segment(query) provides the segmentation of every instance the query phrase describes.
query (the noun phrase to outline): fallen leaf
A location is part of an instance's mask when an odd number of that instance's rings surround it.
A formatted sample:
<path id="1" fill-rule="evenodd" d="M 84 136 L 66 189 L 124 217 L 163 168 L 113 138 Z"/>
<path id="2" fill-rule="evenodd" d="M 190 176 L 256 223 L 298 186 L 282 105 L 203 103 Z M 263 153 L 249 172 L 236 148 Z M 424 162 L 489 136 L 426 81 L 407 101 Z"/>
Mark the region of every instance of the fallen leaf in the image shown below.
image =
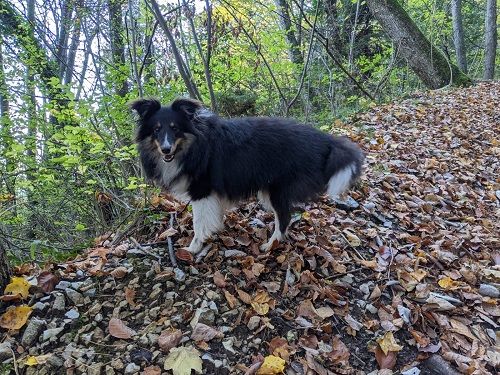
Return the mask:
<path id="1" fill-rule="evenodd" d="M 450 278 L 451 277 L 446 276 L 438 281 L 438 285 L 442 288 L 446 290 L 451 290 L 456 289 L 460 287 L 460 283 Z"/>
<path id="2" fill-rule="evenodd" d="M 144 368 L 142 375 L 161 375 L 161 368 L 158 366 L 151 366 Z"/>
<path id="3" fill-rule="evenodd" d="M 34 366 L 42 364 L 45 364 L 47 361 L 52 355 L 53 354 L 44 354 L 46 355 L 32 356 L 28 356 L 24 363 L 28 366 Z"/>
<path id="4" fill-rule="evenodd" d="M 378 343 L 381 349 L 386 357 L 388 354 L 388 352 L 399 352 L 403 347 L 397 343 L 391 331 L 385 333 L 385 335 L 381 338 L 377 339 L 377 343 Z"/>
<path id="5" fill-rule="evenodd" d="M 215 271 L 217 272 L 214 272 L 213 278 L 215 285 L 216 285 L 220 288 L 225 288 L 227 284 L 225 280 L 225 278 L 220 271 Z"/>
<path id="6" fill-rule="evenodd" d="M 256 294 L 251 303 L 252 308 L 254 309 L 256 313 L 263 316 L 268 314 L 270 308 L 270 304 L 272 300 L 265 290 L 259 290 Z"/>
<path id="7" fill-rule="evenodd" d="M 200 357 L 200 354 L 197 349 L 190 347 L 182 347 L 178 348 L 172 348 L 164 363 L 164 370 L 172 370 L 173 375 L 191 375 L 191 371 L 193 370 L 197 373 L 202 373 L 202 361 Z"/>
<path id="8" fill-rule="evenodd" d="M 232 295 L 229 291 L 225 290 L 224 291 L 224 295 L 231 309 L 235 308 L 239 303 L 236 297 Z"/>
<path id="9" fill-rule="evenodd" d="M 4 295 L 11 295 L 15 296 L 19 295 L 22 299 L 28 298 L 30 285 L 23 277 L 12 277 L 10 282 L 6 287 L 4 291 Z"/>
<path id="10" fill-rule="evenodd" d="M 193 330 L 192 334 L 191 335 L 191 339 L 195 341 L 203 341 L 207 342 L 213 339 L 214 338 L 221 338 L 225 336 L 219 331 L 209 326 L 202 323 L 197 323 Z"/>
<path id="11" fill-rule="evenodd" d="M 282 358 L 285 362 L 288 361 L 293 350 L 291 346 L 289 345 L 287 340 L 281 337 L 274 337 L 269 343 L 269 353 L 272 355 Z"/>
<path id="12" fill-rule="evenodd" d="M 252 297 L 247 293 L 240 289 L 237 289 L 238 297 L 239 295 L 240 300 L 246 304 L 250 305 L 252 302 Z"/>
<path id="13" fill-rule="evenodd" d="M 178 329 L 174 329 L 173 328 L 166 330 L 162 331 L 159 337 L 158 338 L 158 344 L 160 348 L 164 353 L 168 352 L 173 348 L 177 346 L 181 340 L 182 336 L 183 336 L 181 331 Z"/>
<path id="14" fill-rule="evenodd" d="M 381 348 L 377 346 L 375 350 L 375 357 L 376 359 L 380 369 L 393 369 L 396 363 L 396 361 L 397 353 L 393 352 L 388 352 L 387 355 L 383 352 Z"/>
<path id="15" fill-rule="evenodd" d="M 119 279 L 123 278 L 124 277 L 128 274 L 128 271 L 126 267 L 121 266 L 112 270 L 110 273 L 114 278 Z"/>
<path id="16" fill-rule="evenodd" d="M 55 287 L 59 282 L 59 277 L 48 271 L 43 271 L 38 275 L 37 280 L 37 284 L 45 293 L 49 293 L 53 291 Z"/>
<path id="17" fill-rule="evenodd" d="M 177 230 L 172 227 L 170 227 L 159 235 L 158 238 L 159 241 L 162 241 L 169 237 L 171 237 L 177 234 L 178 232 Z"/>
<path id="18" fill-rule="evenodd" d="M 132 329 L 127 326 L 122 320 L 112 317 L 114 318 L 111 318 L 108 324 L 108 329 L 111 336 L 122 339 L 129 339 L 137 333 Z"/>
<path id="19" fill-rule="evenodd" d="M 136 291 L 135 290 L 131 288 L 125 287 L 124 290 L 125 298 L 127 302 L 131 307 L 135 308 L 136 306 L 136 304 L 134 300 L 136 295 Z"/>
<path id="20" fill-rule="evenodd" d="M 26 323 L 28 318 L 32 312 L 32 308 L 26 305 L 22 305 L 12 308 L 8 309 L 4 314 L 0 316 L 0 327 L 11 330 L 16 330 L 22 328 Z"/>
<path id="21" fill-rule="evenodd" d="M 357 247 L 361 245 L 361 241 L 360 238 L 349 229 L 344 229 L 343 232 L 349 244 L 353 247 Z"/>
<path id="22" fill-rule="evenodd" d="M 264 361 L 261 366 L 257 372 L 257 375 L 271 375 L 282 374 L 284 371 L 286 361 L 281 358 L 271 355 L 264 357 Z"/>
<path id="23" fill-rule="evenodd" d="M 175 252 L 175 254 L 176 258 L 182 261 L 189 262 L 187 263 L 192 263 L 194 262 L 194 258 L 192 253 L 185 249 L 180 249 Z"/>
<path id="24" fill-rule="evenodd" d="M 343 363 L 347 363 L 349 359 L 350 355 L 350 352 L 346 345 L 341 341 L 339 337 L 335 336 L 332 341 L 332 351 L 328 353 L 328 358 L 335 364 Z"/>

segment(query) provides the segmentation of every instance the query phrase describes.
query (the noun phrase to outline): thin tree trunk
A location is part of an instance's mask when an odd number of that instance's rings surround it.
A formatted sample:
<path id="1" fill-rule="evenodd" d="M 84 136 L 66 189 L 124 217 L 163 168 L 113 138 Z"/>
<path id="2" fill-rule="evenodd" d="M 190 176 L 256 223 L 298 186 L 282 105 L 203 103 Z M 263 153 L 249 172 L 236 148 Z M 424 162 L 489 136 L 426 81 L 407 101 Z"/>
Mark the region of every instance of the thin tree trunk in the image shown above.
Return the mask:
<path id="1" fill-rule="evenodd" d="M 125 67 L 126 62 L 125 55 L 125 45 L 123 36 L 124 32 L 124 27 L 122 13 L 122 7 L 126 0 L 109 0 L 107 1 L 109 16 L 109 20 L 110 40 L 113 66 L 116 70 L 118 72 L 115 83 L 115 94 L 121 97 L 125 97 L 129 91 L 129 88 L 126 75 L 122 72 L 122 68 Z"/>
<path id="2" fill-rule="evenodd" d="M 454 44 L 458 66 L 464 73 L 467 73 L 467 64 L 465 47 L 464 42 L 464 36 L 462 18 L 462 5 L 461 0 L 451 0 L 451 9 L 453 25 Z"/>
<path id="3" fill-rule="evenodd" d="M 7 257 L 6 251 L 2 242 L 0 240 L 0 292 L 4 293 L 3 292 L 3 291 L 10 280 L 10 268 L 9 263 Z"/>
<path id="4" fill-rule="evenodd" d="M 188 20 L 195 43 L 198 52 L 203 64 L 205 78 L 210 97 L 211 103 L 211 107 L 215 112 L 217 109 L 217 105 L 215 95 L 213 89 L 212 81 L 209 64 L 210 54 L 210 48 L 211 39 L 208 40 L 207 48 L 207 52 L 206 57 L 203 51 L 197 33 L 195 26 L 191 9 L 188 9 L 187 1 L 183 0 L 183 4 L 187 11 L 186 11 Z M 211 27 L 211 9 L 208 0 L 206 2 L 207 10 L 206 8 L 207 16 L 207 29 L 209 30 Z"/>
<path id="5" fill-rule="evenodd" d="M 56 63 L 59 67 L 59 78 L 62 82 L 65 75 L 66 65 L 66 58 L 68 49 L 69 33 L 70 25 L 72 17 L 73 9 L 73 0 L 66 0 L 62 2 L 61 11 L 61 16 L 59 28 L 59 34 L 56 41 Z"/>
<path id="6" fill-rule="evenodd" d="M 186 69 L 185 63 L 179 51 L 175 40 L 167 24 L 165 19 L 161 13 L 158 4 L 155 0 L 148 0 L 151 6 L 156 18 L 168 39 L 176 62 L 177 67 L 182 78 L 191 97 L 195 99 L 201 100 L 200 94 L 194 81 L 192 77 Z"/>
<path id="7" fill-rule="evenodd" d="M 409 65 L 426 86 L 432 89 L 440 88 L 449 84 L 456 85 L 467 85 L 471 83 L 470 77 L 468 77 L 449 61 L 441 51 L 431 44 L 402 7 L 398 0 L 366 0 L 371 12 L 394 43 L 400 47 L 401 55 L 407 60 Z"/>
<path id="8" fill-rule="evenodd" d="M 65 74 L 64 83 L 68 84 L 72 82 L 74 71 L 75 60 L 78 47 L 80 43 L 80 37 L 82 24 L 82 20 L 79 14 L 83 9 L 83 1 L 81 0 L 76 4 L 74 22 L 75 26 L 72 35 L 72 39 L 70 47 L 67 54 L 67 58 L 65 70 Z"/>
<path id="9" fill-rule="evenodd" d="M 33 170 L 36 164 L 36 141 L 37 133 L 36 108 L 35 79 L 34 72 L 31 66 L 27 66 L 26 69 L 26 83 L 25 81 L 27 96 L 27 105 L 28 109 L 27 111 L 28 123 L 27 136 L 25 144 L 27 154 L 30 165 L 27 165 L 28 169 Z M 32 26 L 35 22 L 35 0 L 28 0 L 27 5 L 28 20 Z M 31 173 L 27 173 L 27 178 L 32 181 L 34 178 Z"/>
<path id="10" fill-rule="evenodd" d="M 354 47 L 357 27 L 359 14 L 361 0 L 356 1 L 356 8 L 354 22 L 353 29 L 352 27 L 349 44 L 348 67 L 352 73 L 353 68 L 354 56 Z"/>
<path id="11" fill-rule="evenodd" d="M 281 26 L 285 33 L 286 38 L 289 45 L 289 56 L 291 61 L 295 64 L 303 64 L 303 57 L 300 50 L 300 45 L 296 38 L 295 33 L 293 29 L 290 15 L 289 6 L 286 0 L 275 0 L 275 4 L 277 8 L 278 13 Z"/>
<path id="12" fill-rule="evenodd" d="M 496 0 L 487 0 L 486 12 L 485 21 L 485 44 L 484 75 L 484 79 L 493 79 L 495 71 L 495 65 L 497 42 L 497 9 Z"/>

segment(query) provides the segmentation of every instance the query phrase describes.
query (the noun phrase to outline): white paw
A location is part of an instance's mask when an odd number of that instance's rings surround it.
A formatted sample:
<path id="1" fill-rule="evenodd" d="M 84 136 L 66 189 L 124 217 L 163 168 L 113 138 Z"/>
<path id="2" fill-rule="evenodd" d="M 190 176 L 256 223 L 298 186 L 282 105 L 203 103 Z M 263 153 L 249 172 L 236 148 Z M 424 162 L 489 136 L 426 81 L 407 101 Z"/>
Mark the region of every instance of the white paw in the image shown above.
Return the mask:
<path id="1" fill-rule="evenodd" d="M 193 238 L 193 239 L 189 246 L 187 250 L 191 253 L 194 254 L 198 254 L 202 249 L 203 242 L 197 239 L 198 238 Z"/>
<path id="2" fill-rule="evenodd" d="M 260 246 L 260 250 L 263 252 L 267 252 L 275 248 L 279 245 L 279 240 L 274 238 L 275 239 L 271 238 L 268 242 Z"/>

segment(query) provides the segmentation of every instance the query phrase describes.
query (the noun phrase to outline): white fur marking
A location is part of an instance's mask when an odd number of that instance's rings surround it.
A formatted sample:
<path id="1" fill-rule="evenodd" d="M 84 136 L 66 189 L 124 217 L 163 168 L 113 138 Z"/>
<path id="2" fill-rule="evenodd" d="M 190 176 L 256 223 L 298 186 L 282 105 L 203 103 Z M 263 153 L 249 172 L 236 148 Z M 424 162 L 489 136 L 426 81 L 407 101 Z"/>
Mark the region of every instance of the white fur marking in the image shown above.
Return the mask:
<path id="1" fill-rule="evenodd" d="M 217 195 L 213 194 L 205 198 L 198 200 L 192 202 L 193 216 L 194 237 L 188 249 L 191 253 L 195 254 L 201 251 L 204 241 L 210 237 L 214 233 L 223 229 L 223 202 Z"/>
<path id="2" fill-rule="evenodd" d="M 338 197 L 338 196 L 349 188 L 352 178 L 355 173 L 356 166 L 354 164 L 350 164 L 333 175 L 328 182 L 327 193 L 330 197 L 334 199 Z"/>
<path id="3" fill-rule="evenodd" d="M 266 191 L 258 191 L 257 196 L 258 199 L 263 207 L 266 211 L 271 211 L 272 209 L 272 205 L 271 205 L 269 193 Z"/>
<path id="4" fill-rule="evenodd" d="M 172 146 L 168 140 L 168 138 L 165 134 L 165 136 L 162 143 L 161 147 L 164 148 L 171 148 L 171 146 Z"/>
<path id="5" fill-rule="evenodd" d="M 275 217 L 275 224 L 274 231 L 268 242 L 262 245 L 261 245 L 260 249 L 265 252 L 270 251 L 273 245 L 276 240 L 279 242 L 284 239 L 285 235 L 285 234 L 281 232 L 280 228 L 280 224 L 278 216 L 275 211 L 273 208 L 273 210 Z"/>

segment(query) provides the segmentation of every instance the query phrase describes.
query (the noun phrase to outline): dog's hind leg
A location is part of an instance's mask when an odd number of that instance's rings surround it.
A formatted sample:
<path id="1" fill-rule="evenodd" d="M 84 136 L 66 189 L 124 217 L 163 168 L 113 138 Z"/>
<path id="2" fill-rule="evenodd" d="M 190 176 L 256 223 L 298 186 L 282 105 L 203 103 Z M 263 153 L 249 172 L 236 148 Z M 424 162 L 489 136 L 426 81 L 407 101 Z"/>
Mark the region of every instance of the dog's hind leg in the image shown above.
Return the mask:
<path id="1" fill-rule="evenodd" d="M 204 242 L 214 233 L 222 229 L 223 227 L 223 221 L 224 209 L 221 201 L 217 195 L 209 195 L 208 197 L 196 200 L 191 203 L 193 211 L 193 218 L 194 236 L 188 249 L 189 252 L 195 254 L 201 251 Z"/>
<path id="2" fill-rule="evenodd" d="M 273 211 L 275 215 L 275 226 L 274 231 L 271 237 L 268 242 L 264 244 L 260 247 L 262 251 L 267 251 L 271 250 L 275 241 L 280 241 L 285 239 L 288 226 L 291 219 L 291 205 L 286 196 L 283 192 L 274 191 L 270 193 L 270 201 Z"/>

